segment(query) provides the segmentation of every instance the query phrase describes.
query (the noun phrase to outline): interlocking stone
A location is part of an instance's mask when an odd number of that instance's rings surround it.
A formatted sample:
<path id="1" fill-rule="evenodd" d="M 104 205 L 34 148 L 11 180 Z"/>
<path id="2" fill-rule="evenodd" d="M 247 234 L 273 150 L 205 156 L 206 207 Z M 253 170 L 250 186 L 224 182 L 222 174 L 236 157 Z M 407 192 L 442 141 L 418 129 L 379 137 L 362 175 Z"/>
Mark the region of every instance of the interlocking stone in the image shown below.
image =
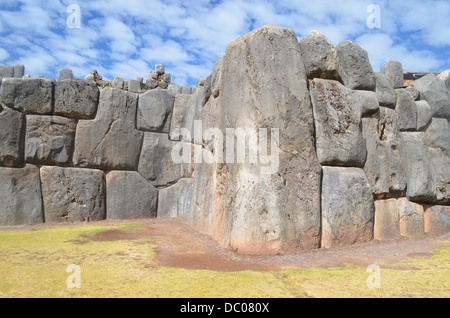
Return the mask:
<path id="1" fill-rule="evenodd" d="M 55 92 L 55 114 L 67 117 L 81 119 L 91 119 L 95 118 L 96 113 L 99 101 L 99 90 L 95 82 L 78 79 L 65 79 L 57 82 Z"/>
<path id="2" fill-rule="evenodd" d="M 24 114 L 9 108 L 4 108 L 0 106 L 0 166 L 13 167 L 22 167 L 24 163 L 25 134 L 26 124 L 26 119 Z"/>

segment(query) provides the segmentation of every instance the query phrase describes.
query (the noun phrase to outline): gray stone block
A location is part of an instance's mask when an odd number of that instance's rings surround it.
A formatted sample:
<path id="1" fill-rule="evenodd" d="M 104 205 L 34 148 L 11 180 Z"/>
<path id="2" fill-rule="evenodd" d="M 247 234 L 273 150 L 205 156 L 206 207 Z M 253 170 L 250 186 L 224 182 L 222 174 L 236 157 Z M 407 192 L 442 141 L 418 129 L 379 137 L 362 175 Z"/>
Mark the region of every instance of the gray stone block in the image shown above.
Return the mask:
<path id="1" fill-rule="evenodd" d="M 78 123 L 75 140 L 75 148 L 73 158 L 73 162 L 75 166 L 97 168 L 111 170 L 125 170 L 136 171 L 138 164 L 140 151 L 143 138 L 143 132 L 136 130 L 135 123 L 138 95 L 136 94 L 113 88 L 103 88 L 100 93 L 100 100 L 97 115 L 94 120 L 80 120 Z"/>
<path id="2" fill-rule="evenodd" d="M 380 106 L 388 107 L 394 109 L 396 105 L 396 97 L 394 89 L 390 81 L 386 75 L 382 73 L 377 72 L 376 74 L 375 72 L 376 86 L 376 92 L 378 101 Z"/>
<path id="3" fill-rule="evenodd" d="M 161 64 L 156 64 L 155 67 L 155 72 L 159 75 L 161 75 L 165 73 L 165 67 Z"/>
<path id="4" fill-rule="evenodd" d="M 54 79 L 43 79 L 29 78 L 23 79 L 7 78 L 3 80 L 1 91 L 1 97 L 2 101 L 7 107 L 17 109 L 28 114 L 35 114 L 42 115 L 51 114 L 53 110 L 54 83 Z"/>
<path id="5" fill-rule="evenodd" d="M 322 165 L 359 167 L 363 167 L 366 157 L 366 146 L 361 129 L 361 122 L 359 106 L 352 97 L 352 90 L 345 87 L 338 82 L 331 80 L 315 79 L 310 82 L 310 91 L 316 130 L 316 147 L 318 159 Z"/>
<path id="6" fill-rule="evenodd" d="M 409 201 L 405 198 L 399 198 L 397 201 L 397 205 L 399 213 L 400 236 L 409 237 L 423 237 L 425 233 L 424 230 L 424 209 L 422 205 Z"/>
<path id="7" fill-rule="evenodd" d="M 397 123 L 399 131 L 412 131 L 416 130 L 417 126 L 417 110 L 416 105 L 410 93 L 403 89 L 396 89 L 397 99 L 397 104 L 395 109 L 397 117 Z"/>
<path id="8" fill-rule="evenodd" d="M 25 66 L 21 64 L 18 64 L 14 66 L 14 77 L 17 78 L 22 78 L 24 76 Z"/>
<path id="9" fill-rule="evenodd" d="M 411 86 L 420 92 L 420 99 L 427 101 L 431 108 L 434 117 L 439 117 L 443 118 L 450 119 L 450 105 L 449 96 L 447 88 L 444 83 L 440 80 L 433 74 L 429 74 L 413 82 Z"/>
<path id="10" fill-rule="evenodd" d="M 374 206 L 372 192 L 367 179 L 363 170 L 358 168 L 326 167 L 323 167 L 322 192 L 322 247 L 327 248 L 369 241 L 373 238 Z"/>
<path id="11" fill-rule="evenodd" d="M 375 113 L 377 113 L 379 109 L 379 105 L 376 93 L 371 91 L 358 90 L 354 90 L 356 91 L 353 91 L 353 97 L 359 108 L 362 117 L 369 117 Z"/>
<path id="12" fill-rule="evenodd" d="M 55 92 L 55 108 L 54 113 L 61 116 L 80 119 L 91 119 L 95 118 L 99 101 L 99 90 L 95 82 L 78 79 L 65 79 L 57 82 Z"/>
<path id="13" fill-rule="evenodd" d="M 0 76 L 5 78 L 9 78 L 14 77 L 14 66 L 7 66 L 1 65 L 0 68 Z"/>
<path id="14" fill-rule="evenodd" d="M 398 61 L 388 60 L 383 66 L 380 71 L 382 73 L 386 75 L 390 81 L 394 89 L 401 88 L 403 88 L 404 79 L 403 70 L 402 64 Z"/>
<path id="15" fill-rule="evenodd" d="M 124 82 L 123 78 L 119 77 L 116 77 L 113 82 L 112 86 L 113 88 L 122 89 L 124 88 Z"/>
<path id="16" fill-rule="evenodd" d="M 131 92 L 136 93 L 140 93 L 141 91 L 140 87 L 140 83 L 139 81 L 134 79 L 130 79 L 128 82 L 128 91 Z"/>
<path id="17" fill-rule="evenodd" d="M 62 69 L 61 69 L 59 73 L 58 82 L 64 80 L 70 80 L 74 79 L 74 76 L 72 70 L 64 68 Z"/>
<path id="18" fill-rule="evenodd" d="M 383 200 L 375 200 L 374 205 L 375 209 L 374 216 L 374 239 L 379 240 L 395 240 L 401 238 L 400 227 L 400 214 L 398 208 L 398 200 L 394 198 Z"/>
<path id="19" fill-rule="evenodd" d="M 157 209 L 158 191 L 137 172 L 133 171 L 112 171 L 106 174 L 106 193 L 107 219 L 127 219 L 154 218 L 157 216 Z M 171 200 L 176 200 L 176 197 L 172 197 Z"/>
<path id="20" fill-rule="evenodd" d="M 26 120 L 24 114 L 9 108 L 4 108 L 0 106 L 0 166 L 13 167 L 22 167 L 24 163 L 24 152 L 25 138 Z"/>
<path id="21" fill-rule="evenodd" d="M 193 200 L 194 183 L 194 179 L 180 179 L 177 183 L 167 188 L 159 190 L 158 203 L 158 218 L 171 217 L 177 217 L 184 218 L 190 214 L 192 206 Z"/>
<path id="22" fill-rule="evenodd" d="M 415 102 L 416 103 L 417 115 L 417 130 L 422 131 L 431 123 L 432 116 L 432 112 L 431 108 L 427 102 L 423 100 L 420 100 Z"/>
<path id="23" fill-rule="evenodd" d="M 432 205 L 434 206 L 426 206 L 426 209 L 424 213 L 424 226 L 426 234 L 436 235 L 447 234 L 450 230 L 450 206 Z"/>
<path id="24" fill-rule="evenodd" d="M 12 225 L 35 224 L 44 223 L 44 216 L 42 206 L 42 199 L 41 186 L 38 167 L 31 165 L 27 165 L 23 168 L 6 168 L 0 167 L 0 194 L 2 198 L 2 202 L 0 205 L 0 225 Z"/>
<path id="25" fill-rule="evenodd" d="M 25 150 L 25 158 L 26 162 L 38 165 L 51 165 L 66 166 L 71 165 L 77 120 L 56 116 L 51 116 L 27 115 Z"/>
<path id="26" fill-rule="evenodd" d="M 169 133 L 170 125 L 172 114 L 172 110 L 174 103 L 174 96 L 166 90 L 157 89 L 145 92 L 139 96 L 139 100 L 137 114 L 137 129 L 150 132 L 158 132 Z"/>
<path id="27" fill-rule="evenodd" d="M 339 74 L 345 86 L 352 89 L 375 91 L 376 85 L 375 76 L 366 51 L 353 41 L 348 40 L 338 44 L 336 48 L 339 60 Z"/>
<path id="28" fill-rule="evenodd" d="M 103 220 L 106 216 L 105 197 L 104 174 L 100 170 L 43 166 L 41 169 L 42 186 L 45 220 L 47 222 L 85 222 Z"/>

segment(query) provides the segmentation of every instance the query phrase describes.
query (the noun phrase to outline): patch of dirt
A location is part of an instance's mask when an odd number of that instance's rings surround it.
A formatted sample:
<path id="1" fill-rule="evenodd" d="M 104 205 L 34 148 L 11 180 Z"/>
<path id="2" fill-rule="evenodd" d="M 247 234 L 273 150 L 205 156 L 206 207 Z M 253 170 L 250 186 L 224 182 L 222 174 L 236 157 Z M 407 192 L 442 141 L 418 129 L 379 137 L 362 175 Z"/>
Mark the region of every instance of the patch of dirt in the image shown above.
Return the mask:
<path id="1" fill-rule="evenodd" d="M 450 246 L 450 233 L 439 236 L 426 236 L 418 239 L 406 238 L 396 241 L 380 242 L 376 241 L 339 248 L 321 249 L 287 255 L 242 255 L 223 248 L 208 236 L 201 234 L 179 219 L 147 219 L 145 220 L 103 221 L 89 223 L 103 226 L 130 223 L 142 223 L 144 229 L 133 231 L 120 230 L 114 229 L 97 233 L 92 236 L 87 236 L 77 242 L 82 244 L 94 241 L 141 240 L 138 244 L 151 244 L 157 254 L 155 266 L 161 266 L 192 269 L 202 269 L 225 272 L 249 270 L 262 271 L 278 271 L 289 268 L 302 269 L 315 267 L 326 268 L 344 267 L 350 265 L 365 267 L 371 264 L 384 263 L 384 267 L 389 268 L 389 264 L 393 264 L 418 258 L 428 258 L 432 257 L 431 251 Z M 39 230 L 51 227 L 62 226 L 71 226 L 75 224 L 44 225 L 13 227 L 12 230 Z M 411 267 L 404 270 L 415 270 Z M 149 241 L 141 241 L 147 238 Z"/>

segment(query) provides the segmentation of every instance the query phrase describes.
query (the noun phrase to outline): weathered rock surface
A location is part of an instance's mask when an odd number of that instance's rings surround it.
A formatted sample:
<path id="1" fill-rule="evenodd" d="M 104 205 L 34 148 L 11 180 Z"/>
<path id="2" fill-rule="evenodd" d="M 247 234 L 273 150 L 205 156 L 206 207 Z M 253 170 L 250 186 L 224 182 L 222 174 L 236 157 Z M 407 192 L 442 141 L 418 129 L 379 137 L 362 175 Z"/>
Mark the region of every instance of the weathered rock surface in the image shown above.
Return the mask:
<path id="1" fill-rule="evenodd" d="M 386 75 L 390 81 L 394 89 L 401 88 L 403 87 L 404 77 L 403 72 L 403 68 L 401 62 L 398 61 L 388 60 L 383 66 L 380 71 L 382 73 Z"/>
<path id="2" fill-rule="evenodd" d="M 76 120 L 57 116 L 27 115 L 25 147 L 25 158 L 26 162 L 41 165 L 53 165 L 66 166 L 71 164 L 76 126 Z"/>
<path id="3" fill-rule="evenodd" d="M 0 194 L 2 198 L 2 202 L 0 205 L 0 225 L 12 225 L 33 224 L 44 223 L 44 218 L 42 204 L 42 200 L 41 187 L 38 167 L 31 165 L 27 165 L 23 168 L 6 168 L 0 167 Z"/>
<path id="4" fill-rule="evenodd" d="M 95 118 L 96 113 L 99 101 L 99 90 L 95 82 L 77 79 L 65 79 L 57 82 L 55 92 L 55 114 L 67 117 L 82 119 L 91 119 Z"/>
<path id="5" fill-rule="evenodd" d="M 366 148 L 365 141 L 362 135 L 360 112 L 359 107 L 352 97 L 352 91 L 336 81 L 319 79 L 315 79 L 310 82 L 310 91 L 316 130 L 316 140 L 317 154 L 319 161 L 322 165 L 332 165 L 358 167 L 363 167 L 366 157 Z"/>
<path id="6" fill-rule="evenodd" d="M 426 233 L 429 234 L 438 235 L 447 233 L 450 229 L 450 206 L 445 206 L 435 205 L 433 206 L 426 206 L 424 214 L 424 228 Z"/>
<path id="7" fill-rule="evenodd" d="M 300 44 L 300 48 L 307 78 L 316 78 L 337 79 L 339 63 L 337 52 L 333 44 L 319 31 L 313 30 L 311 33 L 301 39 Z"/>
<path id="8" fill-rule="evenodd" d="M 137 114 L 137 128 L 142 131 L 157 132 L 169 133 L 170 124 L 172 115 L 172 110 L 174 103 L 174 96 L 166 90 L 158 89 L 151 90 L 139 96 L 139 100 Z"/>
<path id="9" fill-rule="evenodd" d="M 174 96 L 176 96 L 178 94 L 193 94 L 197 89 L 196 87 L 180 86 L 172 83 L 172 84 L 169 85 L 167 89 L 169 93 L 170 93 Z"/>
<path id="10" fill-rule="evenodd" d="M 40 114 L 42 115 L 49 114 L 53 111 L 54 81 L 53 79 L 49 79 L 27 78 L 23 79 L 13 78 L 4 78 L 1 88 L 1 100 L 7 107 L 17 109 L 28 114 Z"/>
<path id="11" fill-rule="evenodd" d="M 388 77 L 383 73 L 379 72 L 375 73 L 376 85 L 376 92 L 378 101 L 380 106 L 388 107 L 394 109 L 396 105 L 396 97 L 394 89 Z"/>
<path id="12" fill-rule="evenodd" d="M 444 71 L 440 73 L 437 77 L 444 83 L 449 91 L 450 91 L 450 69 L 445 71 Z"/>
<path id="13" fill-rule="evenodd" d="M 13 167 L 22 167 L 24 162 L 24 152 L 25 138 L 26 120 L 24 114 L 9 108 L 4 108 L 0 106 L 0 166 Z"/>
<path id="14" fill-rule="evenodd" d="M 432 112 L 431 108 L 427 102 L 423 100 L 421 100 L 414 102 L 416 103 L 417 115 L 417 129 L 418 131 L 422 131 L 430 124 L 432 116 Z"/>
<path id="15" fill-rule="evenodd" d="M 170 141 L 167 134 L 151 133 L 145 132 L 142 149 L 139 161 L 138 172 L 154 186 L 158 188 L 170 186 L 178 181 L 181 177 L 181 163 L 175 163 L 172 159 L 172 149 L 178 142 Z"/>
<path id="16" fill-rule="evenodd" d="M 433 74 L 429 74 L 415 81 L 410 85 L 420 92 L 420 99 L 427 101 L 430 106 L 432 111 L 433 117 L 440 117 L 450 119 L 450 104 L 448 92 L 447 88 L 444 83 L 440 80 Z"/>
<path id="17" fill-rule="evenodd" d="M 374 204 L 375 208 L 374 227 L 374 239 L 379 240 L 392 240 L 401 238 L 400 229 L 400 218 L 397 199 L 391 198 L 392 199 L 380 200 L 375 200 Z"/>
<path id="18" fill-rule="evenodd" d="M 399 213 L 399 218 L 400 232 L 401 236 L 412 237 L 420 237 L 424 236 L 424 209 L 422 205 L 408 201 L 406 198 L 399 198 L 397 201 L 397 205 Z"/>
<path id="19" fill-rule="evenodd" d="M 131 92 L 136 93 L 140 93 L 141 91 L 140 82 L 138 80 L 134 79 L 130 79 L 129 81 L 128 79 L 128 91 Z"/>
<path id="20" fill-rule="evenodd" d="M 14 66 L 4 65 L 0 65 L 0 76 L 5 78 L 12 77 L 10 78 L 14 77 Z"/>
<path id="21" fill-rule="evenodd" d="M 376 93 L 371 91 L 358 90 L 354 90 L 356 91 L 353 91 L 353 97 L 358 106 L 362 117 L 367 117 L 372 115 L 378 111 L 379 109 L 379 105 Z"/>
<path id="22" fill-rule="evenodd" d="M 143 137 L 143 132 L 136 130 L 135 123 L 138 95 L 121 90 L 112 88 L 101 89 L 99 107 L 95 120 L 80 120 L 78 123 L 75 140 L 75 148 L 73 158 L 74 166 L 105 169 L 112 170 L 128 170 L 133 171 L 137 169 Z"/>
<path id="23" fill-rule="evenodd" d="M 20 64 L 18 64 L 14 66 L 14 77 L 17 78 L 22 78 L 24 75 L 25 68 L 24 65 Z"/>
<path id="24" fill-rule="evenodd" d="M 72 80 L 74 78 L 72 70 L 66 68 L 62 68 L 59 73 L 58 82 L 64 80 Z"/>
<path id="25" fill-rule="evenodd" d="M 105 198 L 104 176 L 102 171 L 91 169 L 68 168 L 44 166 L 41 168 L 42 190 L 45 219 L 46 222 L 74 222 L 95 221 L 105 219 L 106 215 Z"/>
<path id="26" fill-rule="evenodd" d="M 181 179 L 175 184 L 171 186 L 164 189 L 159 189 L 158 202 L 158 217 L 177 217 L 186 218 L 191 212 L 193 200 L 194 183 L 194 179 Z"/>
<path id="27" fill-rule="evenodd" d="M 124 82 L 123 78 L 119 77 L 116 77 L 113 82 L 112 86 L 113 88 L 122 89 L 124 88 Z"/>
<path id="28" fill-rule="evenodd" d="M 416 105 L 410 93 L 403 89 L 396 89 L 397 98 L 397 102 L 395 110 L 396 112 L 398 129 L 401 131 L 412 131 L 416 130 L 417 124 L 417 110 Z"/>
<path id="29" fill-rule="evenodd" d="M 376 85 L 375 76 L 366 51 L 353 41 L 348 40 L 338 44 L 336 48 L 339 60 L 339 74 L 345 86 L 352 89 L 375 91 Z"/>
<path id="30" fill-rule="evenodd" d="M 372 196 L 372 192 L 367 179 L 362 169 L 357 168 L 325 167 L 323 169 L 322 192 L 322 247 L 327 248 L 351 244 L 368 241 L 373 238 L 374 205 Z"/>
<path id="31" fill-rule="evenodd" d="M 279 156 L 275 156 L 269 164 L 242 163 L 204 164 L 195 171 L 194 206 L 200 199 L 205 202 L 194 210 L 190 221 L 197 228 L 211 235 L 225 246 L 244 253 L 276 253 L 293 249 L 310 249 L 319 246 L 320 228 L 320 169 L 314 149 L 312 109 L 308 96 L 306 77 L 296 35 L 292 30 L 275 26 L 264 26 L 230 43 L 212 75 L 211 94 L 203 108 L 202 118 L 212 118 L 204 123 L 204 128 L 217 128 L 225 132 L 225 128 L 237 128 L 266 127 L 279 129 Z M 201 172 L 211 166 L 212 173 Z M 210 126 L 211 119 L 215 118 L 216 125 Z M 261 174 L 262 166 L 268 169 Z M 229 148 L 229 153 L 237 148 Z"/>
<path id="32" fill-rule="evenodd" d="M 107 212 L 106 214 L 108 219 L 128 219 L 151 218 L 156 217 L 157 213 L 158 190 L 145 180 L 138 172 L 132 171 L 112 171 L 106 174 L 106 200 Z M 178 197 L 171 197 L 171 200 L 175 200 Z"/>

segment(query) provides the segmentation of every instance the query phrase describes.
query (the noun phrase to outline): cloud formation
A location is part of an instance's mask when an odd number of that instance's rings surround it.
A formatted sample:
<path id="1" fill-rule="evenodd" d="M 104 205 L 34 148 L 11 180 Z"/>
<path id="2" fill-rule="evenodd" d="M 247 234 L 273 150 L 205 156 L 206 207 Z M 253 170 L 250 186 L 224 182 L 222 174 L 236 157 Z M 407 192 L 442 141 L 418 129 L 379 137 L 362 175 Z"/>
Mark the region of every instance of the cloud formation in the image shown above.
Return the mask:
<path id="1" fill-rule="evenodd" d="M 140 76 L 146 78 L 158 63 L 166 65 L 166 71 L 171 73 L 173 81 L 181 85 L 195 85 L 198 79 L 206 77 L 211 72 L 215 62 L 223 54 L 228 43 L 251 30 L 267 24 L 275 24 L 294 29 L 299 39 L 313 30 L 320 30 L 336 45 L 343 40 L 353 40 L 367 50 L 374 70 L 378 71 L 387 59 L 401 60 L 406 71 L 436 71 L 450 68 L 448 53 L 450 45 L 450 2 L 445 0 L 427 1 L 394 1 L 382 0 L 377 2 L 381 9 L 381 29 L 367 27 L 367 8 L 373 1 L 362 1 L 348 0 L 340 1 L 280 0 L 276 2 L 265 0 L 232 0 L 214 1 L 200 0 L 193 2 L 174 0 L 141 0 L 111 1 L 65 0 L 33 1 L 13 0 L 0 4 L 0 63 L 7 64 L 23 63 L 32 76 L 43 75 L 57 78 L 60 68 L 72 68 L 76 77 L 84 78 L 91 68 L 96 68 L 105 79 L 111 80 L 118 76 L 128 79 Z M 81 28 L 69 28 L 67 7 L 75 2 L 80 6 Z"/>

